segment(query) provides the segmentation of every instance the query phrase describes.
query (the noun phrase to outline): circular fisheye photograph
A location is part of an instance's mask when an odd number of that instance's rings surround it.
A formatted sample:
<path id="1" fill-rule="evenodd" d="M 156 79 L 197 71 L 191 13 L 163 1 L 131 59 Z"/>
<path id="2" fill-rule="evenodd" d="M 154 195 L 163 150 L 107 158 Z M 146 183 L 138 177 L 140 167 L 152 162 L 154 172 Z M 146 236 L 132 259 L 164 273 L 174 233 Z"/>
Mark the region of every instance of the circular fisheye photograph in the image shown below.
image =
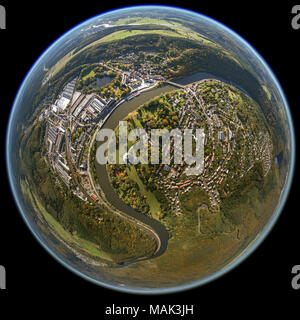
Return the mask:
<path id="1" fill-rule="evenodd" d="M 175 7 L 151 5 L 122 8 L 96 16 L 78 25 L 63 35 L 48 48 L 30 69 L 18 91 L 12 108 L 7 131 L 6 146 L 7 169 L 12 192 L 22 218 L 39 243 L 59 262 L 82 278 L 104 287 L 128 293 L 147 294 L 161 294 L 177 292 L 203 285 L 222 276 L 245 260 L 261 243 L 272 229 L 282 210 L 288 194 L 293 174 L 295 151 L 293 126 L 288 104 L 279 82 L 267 63 L 249 43 L 223 24 L 199 13 Z"/>

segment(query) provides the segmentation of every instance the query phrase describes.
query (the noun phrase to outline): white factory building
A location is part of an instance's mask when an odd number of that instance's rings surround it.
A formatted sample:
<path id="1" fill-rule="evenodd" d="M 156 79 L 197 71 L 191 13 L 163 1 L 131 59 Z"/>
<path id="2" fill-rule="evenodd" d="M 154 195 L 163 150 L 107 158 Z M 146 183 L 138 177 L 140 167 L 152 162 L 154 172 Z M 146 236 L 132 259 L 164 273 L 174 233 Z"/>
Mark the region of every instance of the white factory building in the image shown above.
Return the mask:
<path id="1" fill-rule="evenodd" d="M 78 78 L 75 78 L 69 83 L 65 86 L 61 94 L 59 100 L 58 98 L 52 106 L 53 113 L 54 112 L 60 112 L 65 110 L 70 103 L 73 96 L 74 91 L 77 79 Z"/>

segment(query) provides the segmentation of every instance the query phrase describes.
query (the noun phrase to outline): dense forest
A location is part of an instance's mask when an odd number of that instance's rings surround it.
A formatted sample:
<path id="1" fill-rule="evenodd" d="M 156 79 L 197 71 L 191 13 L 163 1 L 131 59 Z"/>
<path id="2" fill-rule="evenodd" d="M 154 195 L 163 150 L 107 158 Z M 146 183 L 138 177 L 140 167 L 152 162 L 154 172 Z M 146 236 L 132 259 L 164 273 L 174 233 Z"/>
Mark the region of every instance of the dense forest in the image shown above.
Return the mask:
<path id="1" fill-rule="evenodd" d="M 262 163 L 260 162 L 256 162 L 252 170 L 246 175 L 242 178 L 236 181 L 231 185 L 232 189 L 230 193 L 225 195 L 223 189 L 221 188 L 218 190 L 221 198 L 221 211 L 233 224 L 238 225 L 242 223 L 245 216 L 248 212 L 243 210 L 235 210 L 240 208 L 241 204 L 247 204 L 253 207 L 255 202 L 262 203 L 266 200 L 267 195 L 273 190 L 276 185 L 275 174 L 273 169 L 269 172 L 268 176 L 264 177 Z"/>

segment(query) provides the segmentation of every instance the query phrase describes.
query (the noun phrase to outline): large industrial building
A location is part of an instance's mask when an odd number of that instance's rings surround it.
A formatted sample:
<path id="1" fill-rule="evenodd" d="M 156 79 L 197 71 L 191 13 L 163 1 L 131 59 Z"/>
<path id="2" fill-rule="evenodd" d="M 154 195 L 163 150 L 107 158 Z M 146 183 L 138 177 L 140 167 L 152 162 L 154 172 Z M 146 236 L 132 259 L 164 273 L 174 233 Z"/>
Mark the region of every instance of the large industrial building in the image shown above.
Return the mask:
<path id="1" fill-rule="evenodd" d="M 57 113 L 58 112 L 64 111 L 70 103 L 72 99 L 75 88 L 76 83 L 78 78 L 75 78 L 69 83 L 65 86 L 62 92 L 59 97 L 56 101 L 52 106 L 52 110 Z"/>

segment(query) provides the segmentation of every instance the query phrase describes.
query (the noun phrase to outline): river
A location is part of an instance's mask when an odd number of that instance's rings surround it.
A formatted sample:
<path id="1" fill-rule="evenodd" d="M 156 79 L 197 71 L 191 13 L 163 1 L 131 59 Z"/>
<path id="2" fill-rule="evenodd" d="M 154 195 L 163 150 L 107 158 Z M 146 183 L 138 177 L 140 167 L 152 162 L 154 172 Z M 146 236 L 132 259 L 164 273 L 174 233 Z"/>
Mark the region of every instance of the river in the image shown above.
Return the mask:
<path id="1" fill-rule="evenodd" d="M 136 211 L 121 200 L 111 185 L 107 173 L 105 165 L 99 165 L 96 161 L 96 173 L 102 189 L 107 199 L 113 206 L 119 210 L 149 226 L 153 229 L 160 239 L 161 244 L 159 250 L 154 254 L 155 258 L 165 252 L 168 243 L 169 235 L 164 225 L 158 221 Z M 126 101 L 116 108 L 103 126 L 102 128 L 116 128 L 120 121 L 124 119 L 129 113 L 137 109 L 141 105 L 155 97 L 160 95 L 177 89 L 175 86 L 167 85 L 162 87 L 150 90 L 143 93 L 129 101 Z"/>
<path id="2" fill-rule="evenodd" d="M 234 86 L 250 97 L 249 93 L 237 84 L 231 81 L 229 81 L 223 78 L 209 73 L 203 72 L 198 72 L 196 73 L 186 77 L 175 80 L 173 82 L 183 85 L 187 85 L 194 82 L 206 79 L 215 79 Z"/>

